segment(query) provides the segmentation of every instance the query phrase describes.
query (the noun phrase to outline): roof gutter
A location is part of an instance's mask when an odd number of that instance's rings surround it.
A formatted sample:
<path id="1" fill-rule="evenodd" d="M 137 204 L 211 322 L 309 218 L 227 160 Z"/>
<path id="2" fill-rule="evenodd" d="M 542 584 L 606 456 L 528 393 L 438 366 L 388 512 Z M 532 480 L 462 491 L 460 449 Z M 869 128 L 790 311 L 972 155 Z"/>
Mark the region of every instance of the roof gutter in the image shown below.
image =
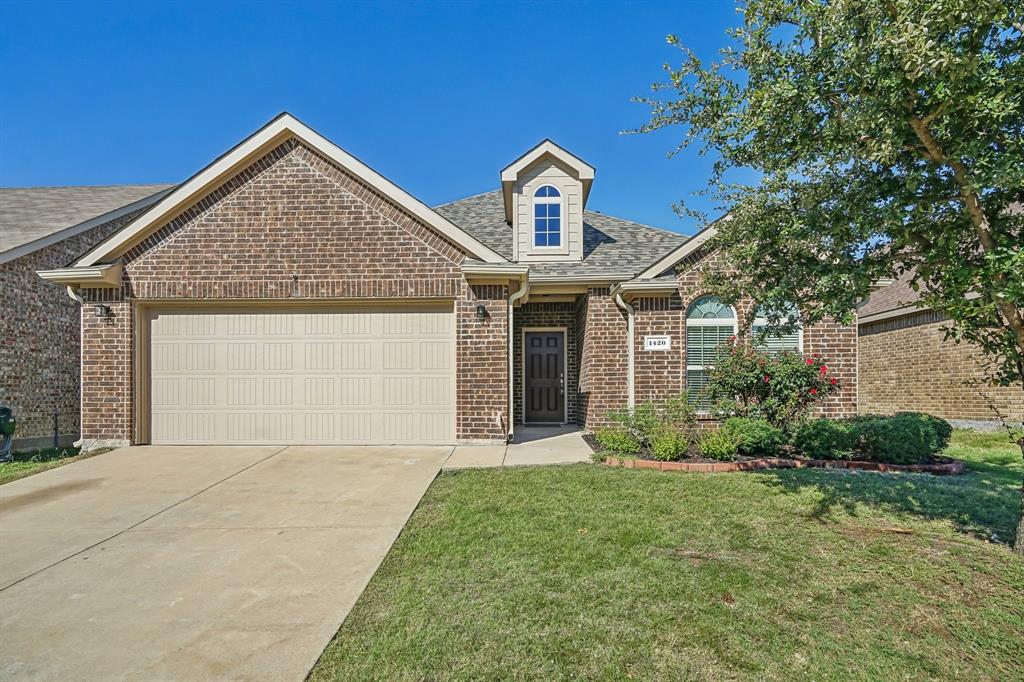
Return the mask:
<path id="1" fill-rule="evenodd" d="M 122 263 L 111 263 L 100 265 L 62 268 L 58 269 L 37 271 L 37 275 L 45 281 L 68 286 L 100 288 L 113 288 L 120 285 L 123 268 Z"/>

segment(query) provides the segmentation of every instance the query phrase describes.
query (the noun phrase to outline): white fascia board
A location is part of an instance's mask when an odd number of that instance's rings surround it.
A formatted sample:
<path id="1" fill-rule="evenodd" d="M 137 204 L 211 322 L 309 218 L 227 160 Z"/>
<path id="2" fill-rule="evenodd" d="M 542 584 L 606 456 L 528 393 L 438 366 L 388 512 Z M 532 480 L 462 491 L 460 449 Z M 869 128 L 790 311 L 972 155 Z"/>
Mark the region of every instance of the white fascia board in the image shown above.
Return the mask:
<path id="1" fill-rule="evenodd" d="M 117 257 L 150 232 L 173 218 L 199 198 L 221 184 L 243 168 L 252 160 L 293 136 L 299 139 L 379 191 L 407 211 L 467 251 L 470 255 L 489 263 L 508 262 L 504 258 L 403 190 L 286 112 L 279 116 L 177 188 L 127 228 L 83 256 L 75 265 L 88 266 Z"/>
<path id="2" fill-rule="evenodd" d="M 610 273 L 602 275 L 563 275 L 531 276 L 529 282 L 539 284 L 580 283 L 585 283 L 597 285 L 606 285 L 632 278 L 632 273 Z"/>
<path id="3" fill-rule="evenodd" d="M 111 288 L 121 286 L 122 264 L 118 263 L 112 263 L 95 266 L 80 266 L 50 270 L 37 271 L 37 275 L 44 280 L 49 282 L 68 286 L 101 287 Z"/>
<path id="4" fill-rule="evenodd" d="M 649 280 L 657 277 L 705 244 L 717 234 L 717 230 L 713 225 L 706 228 L 675 249 L 638 275 L 636 279 Z"/>
<path id="5" fill-rule="evenodd" d="M 613 293 L 620 292 L 625 295 L 638 296 L 644 294 L 656 296 L 670 296 L 678 291 L 678 282 L 674 280 L 638 280 L 634 279 L 617 284 L 614 288 Z"/>
<path id="6" fill-rule="evenodd" d="M 528 266 L 516 264 L 503 264 L 469 263 L 462 266 L 462 272 L 467 279 L 494 278 L 524 279 L 527 277 L 529 270 Z"/>
<path id="7" fill-rule="evenodd" d="M 114 210 L 95 217 L 83 222 L 63 229 L 30 242 L 18 246 L 0 254 L 0 264 L 11 261 L 33 252 L 86 232 L 91 229 L 120 218 L 155 202 L 161 199 L 171 192 L 173 187 L 160 191 Z"/>

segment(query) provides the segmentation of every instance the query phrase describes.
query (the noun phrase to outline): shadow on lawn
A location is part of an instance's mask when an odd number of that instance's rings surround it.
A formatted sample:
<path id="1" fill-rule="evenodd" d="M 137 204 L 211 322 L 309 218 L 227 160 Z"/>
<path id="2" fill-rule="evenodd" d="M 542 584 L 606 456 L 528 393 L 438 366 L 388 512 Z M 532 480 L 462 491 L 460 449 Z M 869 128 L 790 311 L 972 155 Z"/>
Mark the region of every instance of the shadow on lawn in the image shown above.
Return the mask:
<path id="1" fill-rule="evenodd" d="M 839 512 L 857 516 L 857 505 L 866 505 L 888 513 L 907 514 L 925 519 L 950 521 L 963 532 L 1004 543 L 1009 542 L 1013 535 L 1021 491 L 1021 472 L 1007 467 L 978 462 L 969 462 L 967 473 L 959 476 L 936 476 L 928 474 L 900 474 L 831 470 L 774 470 L 766 474 L 771 484 L 789 493 L 798 493 L 811 486 L 822 495 L 811 516 L 824 520 L 834 513 Z"/>

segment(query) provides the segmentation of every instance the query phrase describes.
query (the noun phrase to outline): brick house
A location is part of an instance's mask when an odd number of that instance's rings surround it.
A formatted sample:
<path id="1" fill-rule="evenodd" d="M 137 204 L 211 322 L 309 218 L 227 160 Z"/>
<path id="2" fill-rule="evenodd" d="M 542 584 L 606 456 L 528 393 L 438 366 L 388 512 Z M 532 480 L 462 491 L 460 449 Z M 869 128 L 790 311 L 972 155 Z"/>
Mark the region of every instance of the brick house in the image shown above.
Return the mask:
<path id="1" fill-rule="evenodd" d="M 1024 421 L 1024 394 L 1019 387 L 992 386 L 986 381 L 983 355 L 980 349 L 966 342 L 958 343 L 945 338 L 944 329 L 947 318 L 923 305 L 910 285 L 911 274 L 907 273 L 889 285 L 876 290 L 858 310 L 859 393 L 858 411 L 869 414 L 887 414 L 908 410 L 926 412 L 964 426 L 994 426 L 999 424 L 998 413 L 1015 422 Z"/>
<path id="2" fill-rule="evenodd" d="M 60 267 L 81 255 L 132 220 L 166 193 L 167 185 L 130 185 L 126 186 L 79 187 L 0 188 L 0 289 L 4 294 L 3 310 L 0 314 L 0 405 L 11 407 L 19 421 L 14 446 L 18 449 L 51 446 L 55 438 L 63 446 L 79 438 L 79 363 L 80 307 L 66 292 L 43 281 L 34 274 L 37 270 Z"/>
<path id="3" fill-rule="evenodd" d="M 177 188 L 129 224 L 67 267 L 40 271 L 41 276 L 82 296 L 82 435 L 87 447 L 102 443 L 437 443 L 506 441 L 520 424 L 577 424 L 586 428 L 604 424 L 608 410 L 684 390 L 699 392 L 712 349 L 731 334 L 743 335 L 757 319 L 753 301 L 733 309 L 703 292 L 698 272 L 710 261 L 705 244 L 715 228 L 691 238 L 587 210 L 596 169 L 547 139 L 500 171 L 500 189 L 431 209 L 288 114 L 282 114 Z M 826 355 L 846 387 L 824 410 L 844 416 L 856 411 L 856 331 L 826 322 L 779 342 Z"/>

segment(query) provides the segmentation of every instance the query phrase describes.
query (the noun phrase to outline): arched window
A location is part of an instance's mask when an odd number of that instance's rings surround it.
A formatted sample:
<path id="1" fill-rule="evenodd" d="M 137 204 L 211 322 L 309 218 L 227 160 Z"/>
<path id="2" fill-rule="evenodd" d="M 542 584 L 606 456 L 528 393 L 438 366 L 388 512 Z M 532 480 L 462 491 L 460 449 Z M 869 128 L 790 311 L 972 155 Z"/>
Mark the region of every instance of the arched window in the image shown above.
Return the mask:
<path id="1" fill-rule="evenodd" d="M 533 200 L 534 210 L 534 246 L 543 248 L 562 247 L 562 240 L 561 220 L 562 214 L 562 198 L 558 189 L 550 185 L 543 185 L 535 191 Z"/>
<path id="2" fill-rule="evenodd" d="M 786 304 L 783 309 L 773 313 L 763 305 L 759 305 L 755 311 L 751 330 L 754 344 L 757 349 L 770 353 L 777 353 L 783 351 L 803 352 L 803 331 L 800 325 L 799 312 L 793 304 Z M 763 331 L 773 322 L 777 325 L 794 325 L 793 329 L 785 332 L 768 335 Z"/>
<path id="3" fill-rule="evenodd" d="M 704 296 L 693 302 L 687 311 L 685 348 L 686 362 L 686 385 L 688 397 L 692 403 L 700 407 L 707 407 L 706 399 L 702 394 L 708 382 L 708 370 L 712 367 L 714 360 L 722 345 L 728 343 L 730 337 L 737 335 L 737 318 L 735 310 L 715 296 Z"/>

